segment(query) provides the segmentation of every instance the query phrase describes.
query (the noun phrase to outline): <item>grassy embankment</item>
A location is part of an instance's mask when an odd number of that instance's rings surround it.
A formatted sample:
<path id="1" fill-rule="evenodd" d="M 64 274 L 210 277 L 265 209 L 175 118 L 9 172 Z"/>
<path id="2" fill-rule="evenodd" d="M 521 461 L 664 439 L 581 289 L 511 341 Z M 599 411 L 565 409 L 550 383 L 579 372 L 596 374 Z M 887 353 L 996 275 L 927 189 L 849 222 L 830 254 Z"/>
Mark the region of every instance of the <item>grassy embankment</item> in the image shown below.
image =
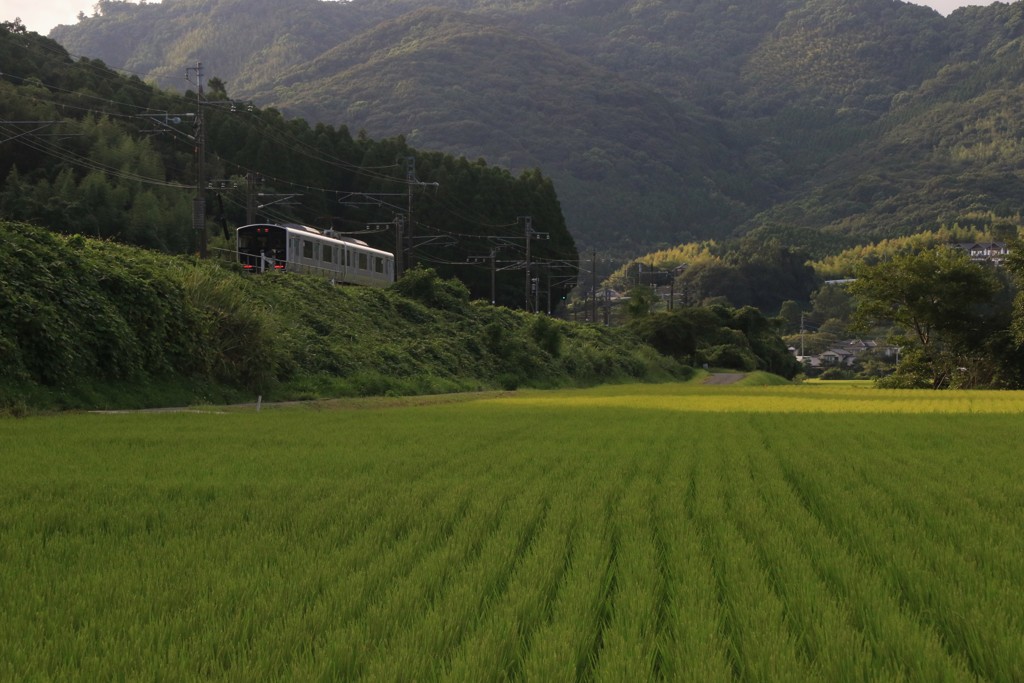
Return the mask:
<path id="1" fill-rule="evenodd" d="M 381 409 L 381 399 L 363 400 L 351 411 L 316 406 L 201 414 L 64 415 L 0 421 L 0 510 L 0 674 L 1 679 L 376 680 L 1010 681 L 1024 679 L 1024 599 L 1018 589 L 1024 572 L 1024 465 L 1016 442 L 1024 395 L 1014 392 L 879 392 L 842 386 L 707 386 L 631 385 L 556 392 L 522 392 L 481 399 Z"/>
<path id="2" fill-rule="evenodd" d="M 334 286 L 315 278 L 282 274 L 250 278 L 223 266 L 77 237 L 65 237 L 39 229 L 0 221 L 0 320 L 0 410 L 20 412 L 38 408 L 135 407 L 245 401 L 339 396 L 420 394 L 498 388 L 580 386 L 627 379 L 662 380 L 687 377 L 690 369 L 640 343 L 626 331 L 572 324 L 469 301 L 462 285 L 420 273 L 388 291 Z"/>

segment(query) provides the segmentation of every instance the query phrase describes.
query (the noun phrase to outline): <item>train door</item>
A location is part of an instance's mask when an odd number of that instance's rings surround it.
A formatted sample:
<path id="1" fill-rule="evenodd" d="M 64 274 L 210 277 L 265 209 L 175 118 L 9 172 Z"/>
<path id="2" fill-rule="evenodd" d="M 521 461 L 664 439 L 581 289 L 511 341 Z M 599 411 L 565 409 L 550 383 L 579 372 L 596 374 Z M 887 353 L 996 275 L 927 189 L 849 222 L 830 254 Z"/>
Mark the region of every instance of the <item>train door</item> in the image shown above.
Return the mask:
<path id="1" fill-rule="evenodd" d="M 317 268 L 318 253 L 318 246 L 316 242 L 304 236 L 299 238 L 300 245 L 299 248 L 299 260 L 302 272 L 310 273 L 311 272 L 316 272 Z"/>
<path id="2" fill-rule="evenodd" d="M 319 243 L 320 255 L 320 261 L 321 267 L 325 270 L 324 275 L 335 279 L 338 271 L 337 261 L 338 257 L 338 248 L 331 244 L 323 243 Z"/>

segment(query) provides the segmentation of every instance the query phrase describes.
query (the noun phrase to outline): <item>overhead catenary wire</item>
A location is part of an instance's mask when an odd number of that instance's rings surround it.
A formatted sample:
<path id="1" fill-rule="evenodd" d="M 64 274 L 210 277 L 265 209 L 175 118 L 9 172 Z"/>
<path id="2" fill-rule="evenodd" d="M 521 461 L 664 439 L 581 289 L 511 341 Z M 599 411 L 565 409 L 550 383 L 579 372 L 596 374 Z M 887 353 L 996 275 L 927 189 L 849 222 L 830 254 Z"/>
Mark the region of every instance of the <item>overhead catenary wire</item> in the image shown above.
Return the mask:
<path id="1" fill-rule="evenodd" d="M 313 145 L 295 132 L 277 125 L 257 109 L 241 108 L 238 121 L 266 141 L 307 159 L 346 171 L 351 174 L 409 189 L 427 184 L 416 178 L 388 172 L 403 167 L 398 163 L 364 166 L 331 154 L 327 149 Z M 5 73 L 1 76 L 22 83 L 38 84 L 42 87 L 24 95 L 32 100 L 54 108 L 58 112 L 68 112 L 124 120 L 168 117 L 168 111 L 47 83 L 35 77 L 30 79 L 14 74 Z M 468 253 L 469 246 L 460 244 L 465 240 L 497 239 L 522 240 L 522 235 L 504 233 L 508 229 L 517 227 L 518 222 L 493 222 L 454 195 L 435 192 L 432 199 L 434 210 L 469 225 L 501 234 L 489 235 L 474 231 L 441 229 L 427 223 L 417 222 L 417 227 L 428 234 L 451 237 L 461 243 L 454 249 Z M 196 185 L 145 176 L 93 161 L 73 151 L 43 140 L 38 131 L 4 129 L 10 140 L 17 139 L 32 149 L 79 168 L 105 173 L 112 177 L 177 189 L 190 189 Z M 328 198 L 342 196 L 347 191 L 297 181 L 214 154 L 213 158 L 224 168 L 256 175 L 279 190 L 290 190 Z M 148 99 L 164 94 L 179 97 L 174 93 L 165 93 L 137 79 L 123 79 L 116 85 L 129 88 Z M 92 71 L 110 80 L 120 72 L 133 73 L 127 69 L 120 69 L 83 59 L 74 65 Z M 349 224 L 348 234 L 376 234 L 393 228 L 370 229 L 353 227 L 366 222 L 328 215 L 333 227 L 336 221 Z M 194 146 L 194 136 L 165 124 L 160 131 L 169 135 L 179 142 Z M 264 207 L 261 212 L 266 218 L 280 222 L 295 222 L 289 212 Z M 235 207 L 242 206 L 227 193 L 222 193 L 222 200 Z M 195 100 L 194 106 L 228 105 L 233 101 L 210 103 Z M 427 259 L 427 252 L 410 246 L 410 252 Z M 46 46 L 46 50 L 64 56 L 64 51 Z M 517 245 L 507 244 L 501 248 L 517 251 Z M 314 210 L 308 201 L 301 200 L 307 211 Z M 464 265 L 463 261 L 446 260 L 445 263 Z M 309 127 L 308 135 L 316 135 L 317 130 Z M 77 122 L 72 116 L 67 123 Z"/>
<path id="2" fill-rule="evenodd" d="M 353 173 L 402 185 L 420 183 L 379 172 L 400 167 L 398 163 L 369 167 L 359 165 L 327 153 L 321 149 L 310 145 L 296 136 L 271 125 L 256 112 L 246 109 L 248 122 L 265 138 L 284 146 L 290 151 L 310 159 L 338 167 Z M 128 108 L 134 110 L 136 114 L 126 114 L 121 111 L 84 107 L 54 98 L 45 98 L 36 93 L 25 95 L 32 99 L 58 107 L 114 118 L 130 118 L 134 116 L 161 116 L 167 112 L 127 102 L 123 102 L 79 91 L 73 91 L 35 78 L 29 79 L 5 71 L 4 76 L 23 82 L 37 82 L 50 92 L 59 92 L 72 97 L 88 99 L 118 108 Z M 101 67 L 84 59 L 74 64 L 99 72 L 106 77 L 118 71 L 133 73 L 126 69 L 119 69 L 105 65 Z M 279 178 L 272 178 L 279 183 L 287 183 L 292 187 L 300 187 L 311 191 L 339 192 L 335 189 L 314 187 Z M 146 95 L 152 96 L 154 92 L 152 85 L 126 80 Z M 64 50 L 39 46 L 40 48 L 61 56 L 65 54 Z M 255 171 L 265 177 L 272 177 L 267 172 Z M 177 133 L 172 128 L 168 132 Z"/>
<path id="3" fill-rule="evenodd" d="M 189 189 L 193 186 L 137 174 L 106 165 L 68 150 L 47 143 L 33 134 L 19 136 L 19 142 L 38 152 L 55 158 L 67 164 L 88 170 L 101 172 L 110 176 L 152 185 L 181 189 Z M 0 130 L 9 135 L 16 131 L 0 122 Z"/>

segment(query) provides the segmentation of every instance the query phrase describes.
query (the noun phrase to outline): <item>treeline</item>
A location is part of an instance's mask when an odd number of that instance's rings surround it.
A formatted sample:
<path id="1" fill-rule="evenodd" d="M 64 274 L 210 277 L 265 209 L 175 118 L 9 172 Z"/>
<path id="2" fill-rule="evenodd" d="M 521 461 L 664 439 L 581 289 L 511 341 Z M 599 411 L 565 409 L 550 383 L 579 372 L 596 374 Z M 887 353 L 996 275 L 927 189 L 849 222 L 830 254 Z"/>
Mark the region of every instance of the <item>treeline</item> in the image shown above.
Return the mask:
<path id="1" fill-rule="evenodd" d="M 763 240 L 754 235 L 742 239 L 713 242 L 691 243 L 651 253 L 628 262 L 609 277 L 606 283 L 622 292 L 654 284 L 663 286 L 672 279 L 677 302 L 691 306 L 714 303 L 738 307 L 751 306 L 773 316 L 788 299 L 807 303 L 821 284 L 821 279 L 809 262 L 809 254 L 805 251 L 788 247 L 773 238 Z"/>
<path id="2" fill-rule="evenodd" d="M 377 247 L 397 251 L 396 226 L 400 220 L 406 237 L 401 246 L 408 263 L 429 263 L 443 275 L 460 277 L 477 297 L 491 298 L 490 268 L 468 262 L 500 246 L 500 272 L 496 276 L 496 299 L 507 306 L 525 306 L 523 263 L 526 251 L 526 223 L 549 239 L 531 241 L 531 259 L 543 266 L 574 264 L 578 258 L 551 180 L 534 168 L 517 175 L 485 163 L 411 148 L 403 137 L 375 141 L 362 133 L 353 137 L 345 126 L 314 125 L 230 97 L 223 79 L 210 78 L 201 102 L 196 92 L 177 95 L 120 75 L 95 60 L 73 61 L 61 46 L 13 24 L 0 25 L 0 130 L 5 137 L 0 163 L 0 215 L 10 220 L 27 221 L 64 232 L 114 239 L 171 253 L 195 251 L 198 239 L 192 227 L 194 189 L 198 175 L 196 148 L 201 136 L 205 141 L 206 229 L 216 248 L 231 249 L 231 228 L 249 221 L 296 222 L 356 236 Z M 556 297 L 572 285 L 559 281 Z M 201 108 L 204 130 L 196 129 Z"/>

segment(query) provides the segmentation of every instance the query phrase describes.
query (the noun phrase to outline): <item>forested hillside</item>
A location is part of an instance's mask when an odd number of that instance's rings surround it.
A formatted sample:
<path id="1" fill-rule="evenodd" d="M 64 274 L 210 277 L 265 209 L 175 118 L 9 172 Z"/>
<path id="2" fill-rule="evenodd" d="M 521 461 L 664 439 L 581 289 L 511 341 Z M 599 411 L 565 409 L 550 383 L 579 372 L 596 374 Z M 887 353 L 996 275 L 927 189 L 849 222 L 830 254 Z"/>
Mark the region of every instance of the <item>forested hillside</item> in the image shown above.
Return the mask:
<path id="1" fill-rule="evenodd" d="M 537 0 L 442 0 L 427 7 L 411 0 L 296 1 L 286 4 L 246 0 L 173 0 L 143 5 L 103 0 L 93 15 L 52 34 L 70 50 L 181 88 L 183 68 L 201 61 L 238 96 L 310 120 L 384 136 L 404 135 L 410 145 L 488 160 L 514 172 L 539 165 L 555 182 L 570 229 L 583 245 L 636 254 L 651 247 L 758 231 L 807 244 L 824 230 L 835 247 L 937 227 L 986 210 L 1014 216 L 1024 200 L 1015 175 L 1020 137 L 1008 118 L 1021 99 L 1019 71 L 1024 12 L 1021 2 L 966 8 L 945 18 L 928 8 L 893 0 L 764 0 L 735 4 L 696 0 L 584 0 L 555 3 Z"/>
<path id="2" fill-rule="evenodd" d="M 8 24 L 0 29 L 0 217 L 39 224 L 61 232 L 108 238 L 173 253 L 192 251 L 198 247 L 192 212 L 198 178 L 196 147 L 204 141 L 203 197 L 206 202 L 205 227 L 214 248 L 234 249 L 230 229 L 252 219 L 299 223 L 354 236 L 390 251 L 397 251 L 396 226 L 401 221 L 406 262 L 433 265 L 444 277 L 459 276 L 478 298 L 492 299 L 491 264 L 471 261 L 495 252 L 494 299 L 501 304 L 523 308 L 527 302 L 524 267 L 529 229 L 532 272 L 546 276 L 556 300 L 575 285 L 563 268 L 576 262 L 577 254 L 551 180 L 533 167 L 514 174 L 504 168 L 411 147 L 402 136 L 377 141 L 361 134 L 353 137 L 345 126 L 313 125 L 230 97 L 222 80 L 211 78 L 200 102 L 192 89 L 182 96 L 116 73 L 97 60 L 73 60 L 57 43 Z"/>

